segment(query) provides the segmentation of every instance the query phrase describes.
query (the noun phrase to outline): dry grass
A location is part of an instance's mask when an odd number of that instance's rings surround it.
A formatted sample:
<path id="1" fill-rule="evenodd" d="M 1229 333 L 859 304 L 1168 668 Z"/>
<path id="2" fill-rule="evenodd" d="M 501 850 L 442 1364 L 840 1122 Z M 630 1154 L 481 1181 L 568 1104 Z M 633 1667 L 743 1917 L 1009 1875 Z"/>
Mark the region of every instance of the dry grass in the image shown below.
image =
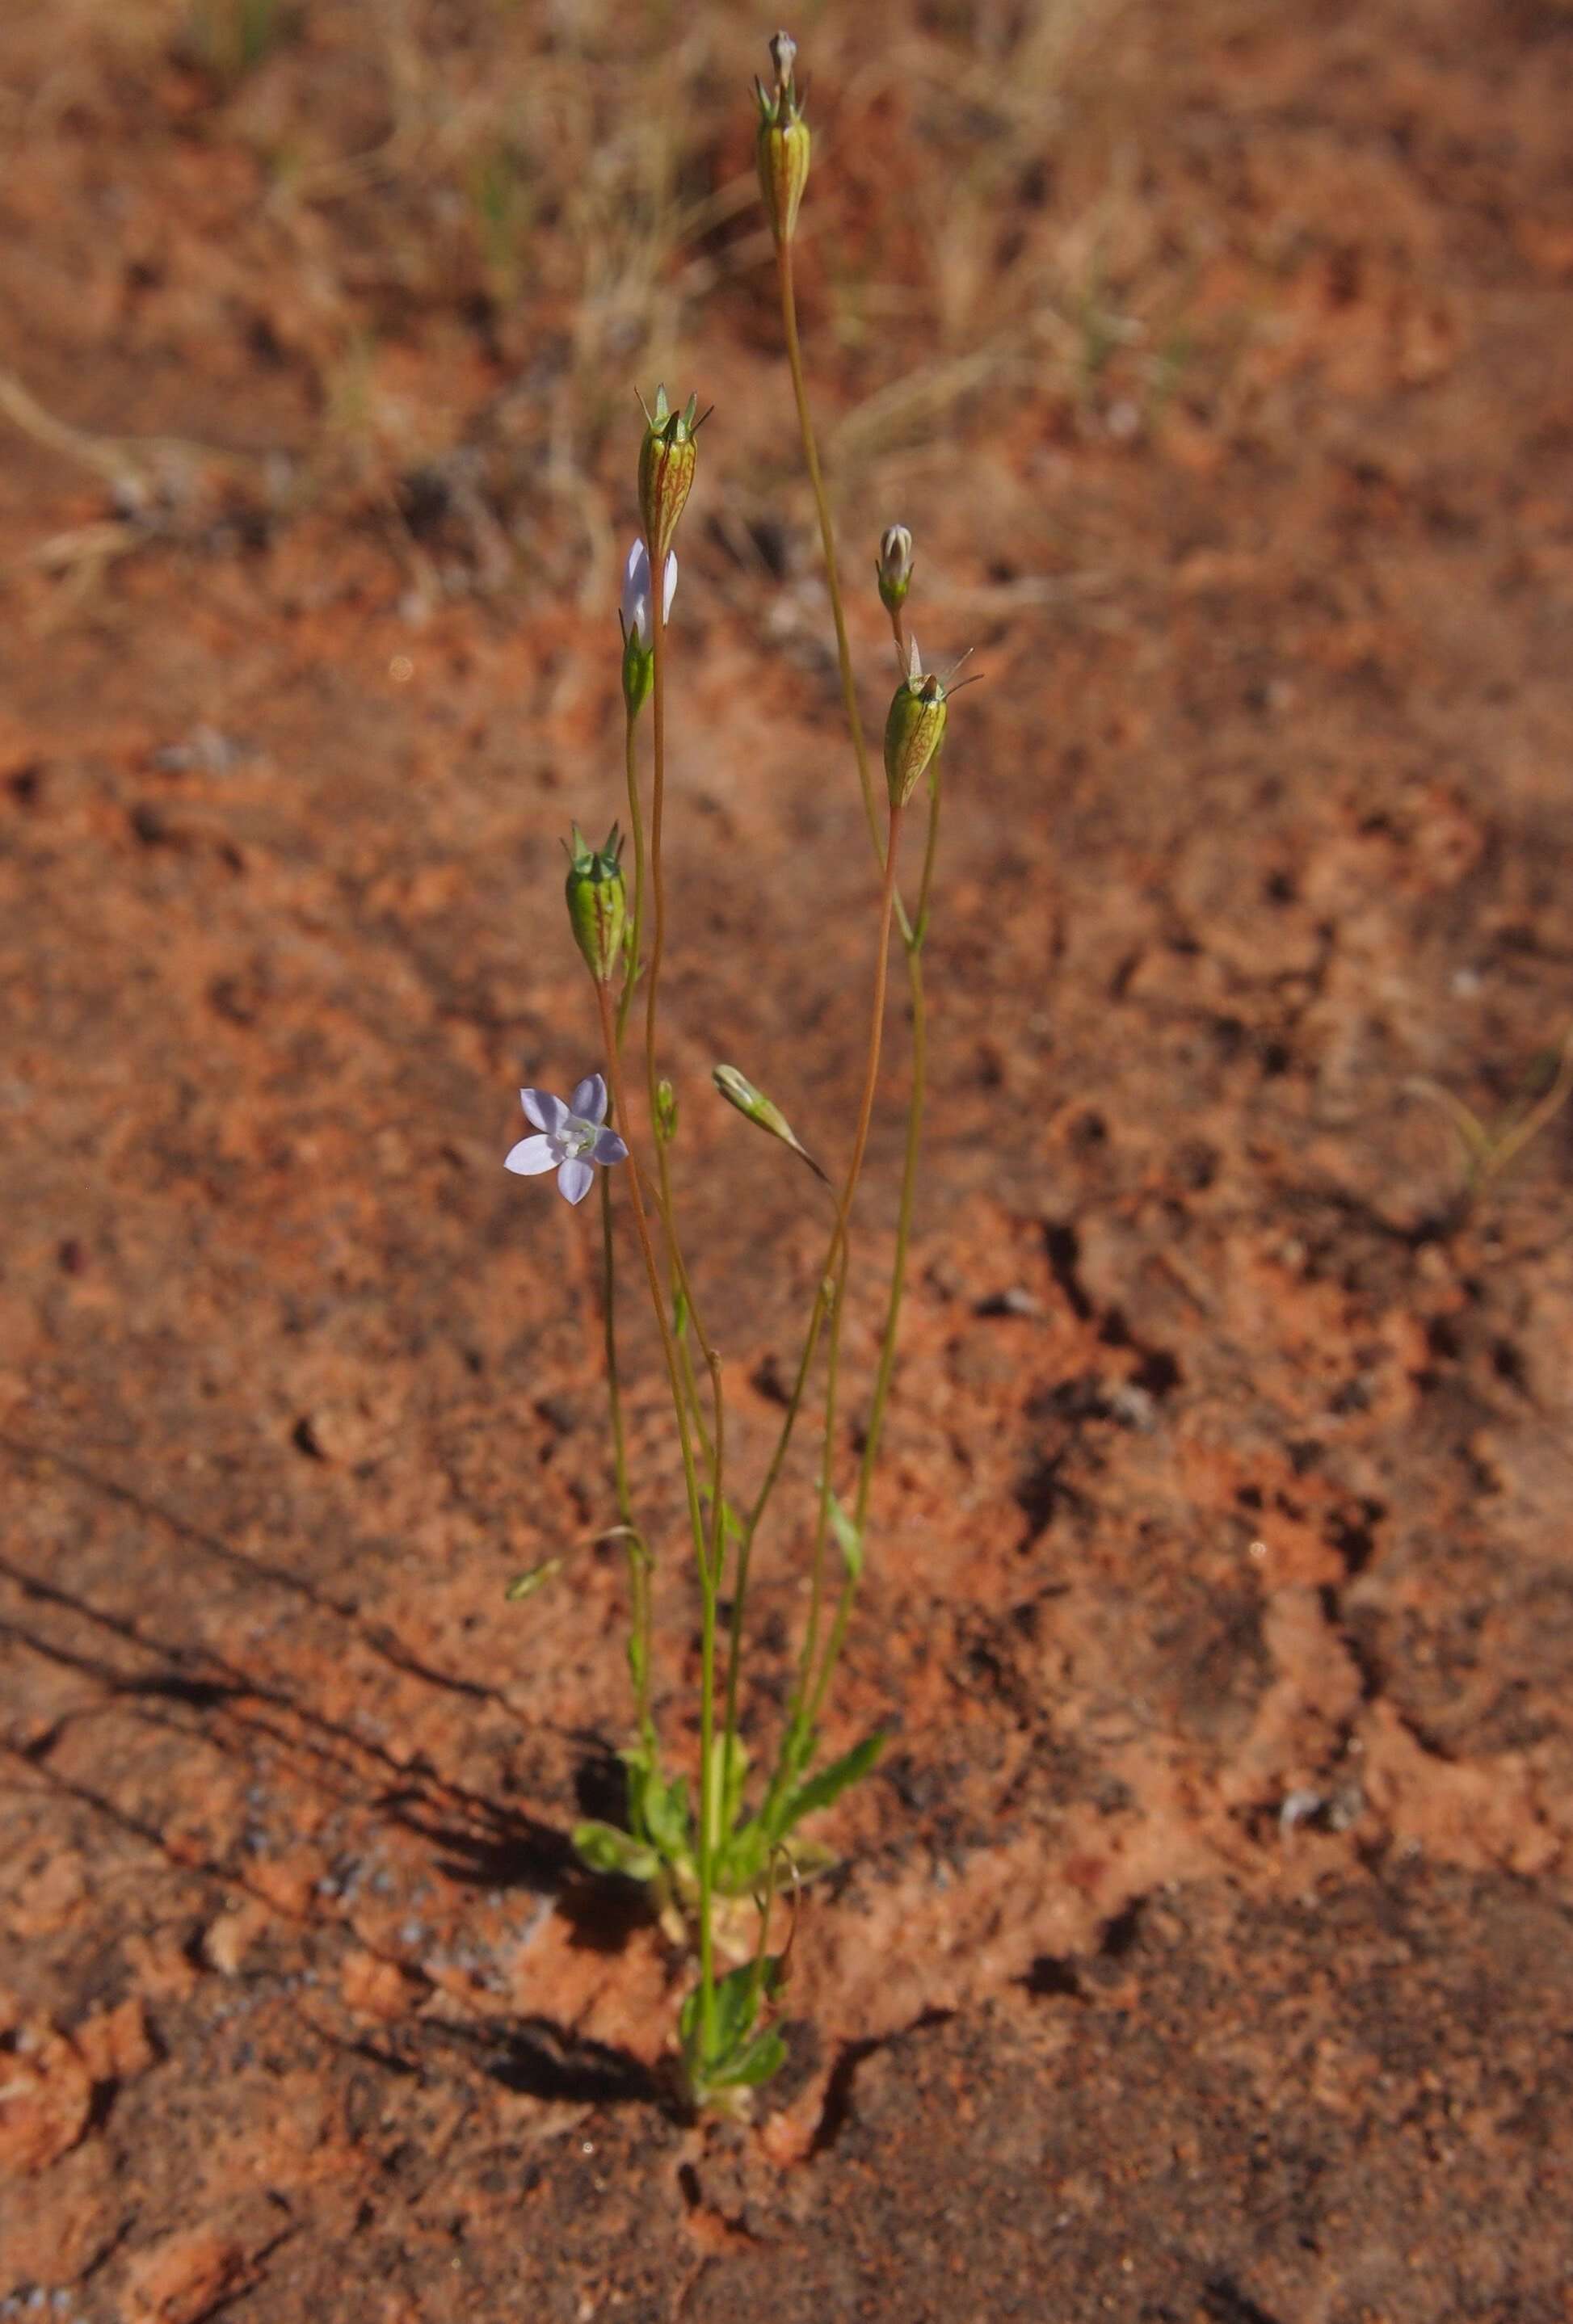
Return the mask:
<path id="1" fill-rule="evenodd" d="M 421 586 L 565 586 L 604 596 L 623 507 L 612 469 L 637 383 L 708 374 L 713 351 L 769 343 L 769 252 L 754 205 L 748 83 L 774 17 L 716 0 L 689 8 L 602 0 L 23 0 L 7 32 L 0 128 L 9 161 L 23 172 L 54 143 L 120 127 L 141 201 L 179 203 L 195 148 L 211 153 L 219 214 L 168 226 L 168 265 L 192 279 L 181 322 L 208 297 L 215 330 L 234 334 L 236 308 L 299 375 L 308 418 L 289 441 L 290 487 L 270 495 L 268 521 L 307 509 L 359 514 L 420 504 L 435 532 Z M 800 10 L 823 205 L 807 214 L 803 270 L 837 482 L 869 493 L 911 475 L 914 451 L 940 434 L 995 426 L 1024 399 L 1152 416 L 1177 374 L 1189 280 L 1139 183 L 1115 56 L 1128 0 L 958 0 L 948 6 Z M 81 441 L 65 383 L 32 382 L 20 361 L 8 418 L 26 405 Z M 770 447 L 746 416 L 728 432 L 740 493 Z M 215 437 L 171 409 L 171 433 Z M 116 442 L 106 456 L 136 467 L 135 448 Z M 892 152 L 916 158 L 893 179 Z"/>

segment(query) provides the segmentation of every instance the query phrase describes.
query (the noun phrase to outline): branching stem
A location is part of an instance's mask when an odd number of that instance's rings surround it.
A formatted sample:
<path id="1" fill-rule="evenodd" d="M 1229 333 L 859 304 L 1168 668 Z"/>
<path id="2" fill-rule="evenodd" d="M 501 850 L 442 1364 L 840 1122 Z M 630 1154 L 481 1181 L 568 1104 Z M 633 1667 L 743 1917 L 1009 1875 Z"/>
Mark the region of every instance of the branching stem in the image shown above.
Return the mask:
<path id="1" fill-rule="evenodd" d="M 667 635 L 659 586 L 652 589 L 652 765 L 647 871 L 652 911 L 652 944 L 645 993 L 645 1057 L 647 1098 L 658 1178 L 658 1204 L 668 1259 L 668 1296 L 674 1302 L 679 1290 L 711 1379 L 713 1421 L 709 1446 L 711 1532 L 708 1547 L 701 1520 L 694 1518 L 701 1596 L 700 1803 L 699 1823 L 699 1910 L 700 1949 L 700 2016 L 705 2055 L 710 2052 L 714 2030 L 713 1901 L 716 1852 L 714 1695 L 717 1604 L 725 1545 L 724 1457 L 725 1439 L 721 1367 L 695 1302 L 680 1249 L 671 1191 L 668 1145 L 659 1130 L 657 1012 L 666 933 L 666 900 L 662 843 L 665 782 L 665 715 Z M 675 1342 L 662 1293 L 652 1282 L 652 1296 L 660 1305 L 663 1339 L 672 1352 L 672 1388 L 687 1437 L 689 1408 L 699 1401 L 685 1344 Z M 659 572 L 656 558 L 650 555 L 651 571 Z"/>

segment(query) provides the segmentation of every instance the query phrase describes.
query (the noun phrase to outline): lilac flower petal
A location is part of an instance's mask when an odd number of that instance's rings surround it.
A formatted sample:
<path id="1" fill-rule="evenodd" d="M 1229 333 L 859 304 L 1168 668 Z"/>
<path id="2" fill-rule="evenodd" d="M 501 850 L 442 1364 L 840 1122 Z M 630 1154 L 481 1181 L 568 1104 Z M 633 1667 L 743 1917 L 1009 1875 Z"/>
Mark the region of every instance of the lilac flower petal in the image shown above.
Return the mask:
<path id="1" fill-rule="evenodd" d="M 598 1131 L 593 1151 L 593 1161 L 603 1166 L 610 1166 L 627 1159 L 629 1150 L 625 1143 L 615 1131 L 604 1128 Z"/>
<path id="2" fill-rule="evenodd" d="M 607 1090 L 604 1078 L 597 1074 L 585 1077 L 575 1088 L 569 1101 L 569 1111 L 573 1116 L 583 1121 L 598 1124 L 604 1121 L 607 1108 Z"/>
<path id="3" fill-rule="evenodd" d="M 577 1204 L 588 1194 L 594 1182 L 595 1173 L 592 1164 L 581 1158 L 574 1157 L 564 1161 L 558 1171 L 558 1185 L 560 1192 L 570 1204 Z"/>
<path id="4" fill-rule="evenodd" d="M 677 559 L 674 552 L 669 552 L 664 568 L 662 599 L 662 626 L 670 620 L 670 613 L 677 580 Z"/>
<path id="5" fill-rule="evenodd" d="M 569 1109 L 562 1100 L 545 1091 L 525 1088 L 519 1093 L 525 1115 L 538 1130 L 550 1134 L 560 1132 L 569 1117 Z"/>
<path id="6" fill-rule="evenodd" d="M 504 1167 L 516 1174 L 527 1176 L 540 1175 L 555 1167 L 558 1160 L 558 1150 L 553 1140 L 545 1135 L 533 1135 L 515 1144 L 505 1157 Z"/>
<path id="7" fill-rule="evenodd" d="M 636 539 L 630 549 L 626 562 L 621 604 L 624 634 L 637 637 L 642 647 L 648 651 L 650 644 L 649 627 L 650 574 L 647 550 L 643 539 Z"/>

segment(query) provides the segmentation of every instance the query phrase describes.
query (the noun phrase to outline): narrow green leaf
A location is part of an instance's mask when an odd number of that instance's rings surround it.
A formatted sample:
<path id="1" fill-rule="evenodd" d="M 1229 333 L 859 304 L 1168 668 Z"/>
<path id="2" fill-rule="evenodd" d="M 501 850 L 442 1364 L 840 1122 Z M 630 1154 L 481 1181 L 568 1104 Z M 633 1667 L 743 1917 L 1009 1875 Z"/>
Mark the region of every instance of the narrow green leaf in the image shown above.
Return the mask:
<path id="1" fill-rule="evenodd" d="M 790 1724 L 782 1746 L 781 1761 L 782 1774 L 788 1784 L 795 1783 L 812 1761 L 818 1740 L 816 1732 L 804 1716 L 798 1712 Z"/>
<path id="2" fill-rule="evenodd" d="M 808 1780 L 794 1786 L 786 1797 L 778 1822 L 778 1831 L 783 1835 L 803 1818 L 828 1807 L 845 1789 L 868 1773 L 878 1759 L 886 1738 L 881 1732 L 867 1737 Z"/>
<path id="3" fill-rule="evenodd" d="M 702 2013 L 699 1987 L 693 1987 L 681 2004 L 678 2027 L 685 2056 L 699 2079 L 715 2083 L 734 2068 L 755 2038 L 754 2025 L 762 2003 L 774 1997 L 782 1983 L 782 1956 L 763 1954 L 730 1971 L 717 1980 L 714 1991 L 713 2028 L 708 2050 L 702 2049 Z"/>
<path id="4" fill-rule="evenodd" d="M 784 1957 L 763 1952 L 717 1980 L 716 1990 L 715 2045 L 712 2065 L 724 2064 L 749 2037 L 761 2005 L 780 1990 Z"/>
<path id="5" fill-rule="evenodd" d="M 652 1764 L 649 1749 L 644 1741 L 624 1748 L 619 1754 L 626 1770 L 625 1787 L 629 1831 L 637 1841 L 643 1842 L 649 1839 L 644 1812 L 644 1793 Z"/>
<path id="6" fill-rule="evenodd" d="M 683 2057 L 689 2066 L 690 2080 L 694 2079 L 694 2068 L 703 2063 L 699 2058 L 700 1998 L 699 1987 L 696 1985 L 685 1997 L 680 2007 L 678 2025 L 679 2037 Z"/>
<path id="7" fill-rule="evenodd" d="M 712 2071 L 709 2079 L 712 2088 L 757 2087 L 773 2078 L 786 2062 L 787 2050 L 783 2035 L 772 2026 L 758 2032 L 733 2060 Z"/>
<path id="8" fill-rule="evenodd" d="M 646 1776 L 642 1795 L 643 1819 L 652 1841 L 670 1861 L 675 1861 L 691 1851 L 692 1839 L 686 1779 L 680 1775 L 668 1784 L 657 1769 L 652 1768 Z"/>
<path id="9" fill-rule="evenodd" d="M 837 1497 L 832 1494 L 829 1499 L 829 1517 L 849 1578 L 855 1582 L 860 1578 L 864 1568 L 864 1543 L 861 1532 L 844 1508 Z"/>
<path id="10" fill-rule="evenodd" d="M 712 1792 L 717 1828 L 712 1836 L 714 1847 L 721 1849 L 736 1822 L 751 1756 L 741 1737 L 733 1736 L 729 1756 L 724 1733 L 712 1738 L 711 1751 L 713 1775 Z"/>
<path id="11" fill-rule="evenodd" d="M 592 1871 L 623 1877 L 637 1881 L 647 1881 L 658 1872 L 660 1861 L 655 1850 L 610 1824 L 591 1821 L 579 1823 L 571 1834 L 572 1845 L 580 1860 Z"/>
<path id="12" fill-rule="evenodd" d="M 732 1970 L 718 1979 L 716 1987 L 713 2056 L 707 2061 L 712 2068 L 722 2064 L 742 2046 L 752 2029 L 759 2001 L 759 1982 L 752 1961 Z"/>
<path id="13" fill-rule="evenodd" d="M 717 1858 L 716 1868 L 717 1886 L 722 1894 L 734 1896 L 752 1895 L 757 1888 L 763 1877 L 769 1854 L 770 1836 L 765 1825 L 756 1816 L 732 1832 Z"/>

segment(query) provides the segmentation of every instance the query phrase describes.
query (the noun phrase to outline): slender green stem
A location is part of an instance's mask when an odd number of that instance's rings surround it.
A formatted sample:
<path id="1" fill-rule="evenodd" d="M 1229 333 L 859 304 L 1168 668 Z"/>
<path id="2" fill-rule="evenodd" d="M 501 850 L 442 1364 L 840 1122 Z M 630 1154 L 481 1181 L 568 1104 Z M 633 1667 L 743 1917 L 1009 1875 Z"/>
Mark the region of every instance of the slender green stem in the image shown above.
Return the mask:
<path id="1" fill-rule="evenodd" d="M 805 1393 L 831 1292 L 828 1290 L 828 1277 L 821 1276 L 795 1379 L 772 1457 L 742 1530 L 731 1600 L 724 1734 L 726 1739 L 726 1775 L 730 1781 L 734 1742 L 736 1735 L 744 1609 L 754 1539 L 766 1506 L 782 1471 Z M 844 1278 L 847 1264 L 847 1246 L 843 1240 L 838 1261 L 838 1277 Z"/>
<path id="2" fill-rule="evenodd" d="M 610 1174 L 603 1169 L 600 1178 L 603 1268 L 603 1314 L 605 1357 L 613 1443 L 615 1492 L 628 1563 L 632 1643 L 629 1661 L 634 1686 L 636 1723 L 643 1744 L 653 1748 L 655 1733 L 650 1705 L 650 1662 L 651 1613 L 647 1550 L 634 1517 L 626 1457 L 615 1327 L 615 1277 Z"/>
<path id="3" fill-rule="evenodd" d="M 646 849 L 643 810 L 638 784 L 635 740 L 637 714 L 625 716 L 625 768 L 629 823 L 634 843 L 634 875 L 630 959 L 616 1011 L 616 1041 L 621 1053 L 639 976 L 646 888 Z M 707 1466 L 713 1464 L 713 1440 L 702 1409 L 685 1334 L 678 1336 L 678 1347 L 690 1412 Z M 656 1132 L 663 1221 L 671 1201 L 670 1181 L 663 1145 Z M 680 1256 L 674 1282 L 682 1282 L 685 1297 L 691 1301 Z M 669 1244 L 669 1277 L 672 1275 Z"/>
<path id="4" fill-rule="evenodd" d="M 847 630 L 831 513 L 822 475 L 808 395 L 797 319 L 792 245 L 790 241 L 777 244 L 777 267 L 783 330 L 804 456 L 816 507 L 835 632 L 845 713 L 856 759 L 865 814 L 876 858 L 881 858 L 884 844 Z M 899 891 L 893 906 L 897 923 L 904 940 L 911 931 Z"/>
<path id="5" fill-rule="evenodd" d="M 930 774 L 930 811 L 919 890 L 918 909 L 912 936 L 908 941 L 909 950 L 920 954 L 926 936 L 937 857 L 942 788 L 939 770 L 937 762 Z"/>
<path id="6" fill-rule="evenodd" d="M 777 244 L 778 278 L 784 337 L 805 461 L 816 507 L 835 631 L 844 705 L 871 841 L 886 879 L 880 961 L 880 991 L 871 1049 L 874 1069 L 865 1095 L 865 1115 L 871 1110 L 884 1010 L 884 980 L 892 908 L 904 942 L 911 945 L 912 928 L 893 882 L 894 816 L 887 837 L 880 828 L 847 629 L 831 514 L 820 466 L 806 383 L 797 318 L 791 243 Z M 847 1268 L 847 1215 L 866 1137 L 866 1118 L 856 1159 L 819 1283 L 794 1383 L 775 1447 L 743 1531 L 733 1597 L 727 1676 L 727 1762 L 736 1729 L 743 1606 L 754 1540 L 784 1466 L 828 1311 L 835 1318 L 834 1337 L 837 1346 Z M 829 1505 L 822 1486 L 817 1530 L 813 1590 L 816 1607 L 822 1592 L 823 1536 Z M 833 1389 L 828 1392 L 833 1420 Z"/>
<path id="7" fill-rule="evenodd" d="M 810 1596 L 792 1703 L 800 1707 L 810 1696 L 810 1679 L 816 1660 L 822 1618 L 829 1517 L 832 1501 L 842 1330 L 845 1312 L 846 1268 L 842 1268 L 830 1305 L 827 1354 L 825 1403 L 820 1460 L 820 1479 L 810 1559 Z"/>
<path id="8" fill-rule="evenodd" d="M 826 1390 L 826 1422 L 819 1507 L 812 1555 L 810 1616 L 788 1718 L 788 1735 L 795 1732 L 808 1702 L 822 1602 L 838 1374 L 839 1334 L 847 1285 L 849 1224 L 853 1200 L 865 1158 L 878 1079 L 888 978 L 888 957 L 895 895 L 902 808 L 893 802 L 889 810 L 881 892 L 878 940 L 867 1065 L 855 1142 L 824 1276 L 836 1275 L 828 1303 L 829 1326 Z"/>
<path id="9" fill-rule="evenodd" d="M 708 2057 L 713 2049 L 715 2024 L 713 1906 L 715 1865 L 714 1667 L 717 1600 L 724 1545 L 724 1420 L 720 1364 L 693 1299 L 678 1238 L 667 1147 L 659 1131 L 657 1028 L 659 990 L 665 947 L 666 906 L 662 842 L 665 780 L 665 717 L 667 631 L 662 613 L 659 562 L 650 554 L 651 571 L 658 576 L 652 591 L 652 766 L 647 871 L 652 909 L 651 957 L 646 973 L 645 1019 L 646 1088 L 658 1176 L 658 1201 L 668 1259 L 669 1293 L 680 1286 L 694 1334 L 710 1372 L 714 1418 L 710 1453 L 712 1541 L 707 1549 L 701 1519 L 694 1516 L 701 1597 L 701 1750 L 699 1844 L 699 1996 L 702 2052 Z M 688 1393 L 697 1393 L 685 1347 L 679 1352 L 673 1342 L 662 1294 L 652 1275 L 652 1296 L 661 1304 L 662 1337 L 672 1352 L 672 1387 L 688 1443 Z"/>
<path id="10" fill-rule="evenodd" d="M 694 1298 L 684 1259 L 674 1238 L 669 1249 L 669 1284 L 672 1290 L 674 1312 L 677 1293 L 680 1291 L 685 1315 L 693 1321 L 695 1335 L 712 1379 L 712 1422 L 706 1425 L 697 1378 L 688 1343 L 686 1325 L 676 1333 L 676 1342 L 691 1412 L 706 1463 L 716 1478 L 716 1441 L 712 1430 L 720 1428 L 720 1414 L 717 1397 L 718 1387 L 718 1360 L 706 1336 L 695 1309 Z M 662 1200 L 670 1213 L 672 1206 L 670 1169 L 663 1143 L 659 1153 Z M 718 1502 L 718 1478 L 715 1488 Z"/>
<path id="11" fill-rule="evenodd" d="M 937 780 L 931 784 L 926 844 L 913 934 L 905 945 L 912 1025 L 912 1074 L 892 1277 L 874 1393 L 860 1470 L 854 1522 L 860 1532 L 865 1525 L 894 1364 L 921 1152 L 927 1069 L 927 1010 L 921 959 L 939 827 L 940 788 Z"/>
<path id="12" fill-rule="evenodd" d="M 912 1024 L 912 1073 L 892 1277 L 874 1388 L 860 1470 L 854 1522 L 860 1535 L 865 1527 L 873 1478 L 876 1467 L 897 1345 L 921 1144 L 922 1121 L 926 1098 L 927 1013 L 921 954 L 927 930 L 939 830 L 941 790 L 937 769 L 930 778 L 928 825 L 915 921 L 905 943 Z M 899 608 L 892 611 L 892 626 L 899 654 L 905 650 L 904 627 Z"/>
<path id="13" fill-rule="evenodd" d="M 939 834 L 941 789 L 937 776 L 931 782 L 927 838 L 913 932 L 905 944 L 912 1021 L 912 1076 L 892 1277 L 874 1388 L 860 1468 L 853 1523 L 860 1536 L 865 1528 L 871 1490 L 880 1447 L 896 1353 L 921 1152 L 927 1072 L 927 1013 L 921 955 L 928 922 Z M 810 1729 L 818 1723 L 837 1665 L 856 1593 L 857 1576 L 849 1571 L 844 1577 L 822 1666 L 809 1699 L 808 1723 Z"/>
<path id="14" fill-rule="evenodd" d="M 926 1073 L 926 1007 L 919 950 L 915 945 L 907 952 L 913 1024 L 913 1088 L 909 1111 L 906 1148 L 893 1273 L 875 1384 L 859 1474 L 853 1523 L 860 1536 L 865 1529 L 872 1482 L 880 1445 L 896 1353 L 918 1165 L 921 1155 L 922 1114 Z M 857 1576 L 850 1571 L 844 1576 L 821 1668 L 810 1693 L 807 1723 L 810 1729 L 819 1722 L 834 1676 L 856 1595 Z"/>
<path id="15" fill-rule="evenodd" d="M 637 764 L 637 712 L 625 710 L 625 765 L 629 828 L 634 850 L 634 888 L 629 961 L 616 1010 L 615 1046 L 621 1056 L 640 974 L 648 884 L 648 854 Z M 713 1463 L 713 1441 L 703 1414 L 685 1337 L 677 1340 L 679 1360 L 690 1417 L 707 1465 Z M 656 1129 L 658 1165 L 662 1183 L 663 1221 L 670 1204 L 670 1188 L 666 1172 L 664 1148 Z M 648 1634 L 649 1618 L 648 1572 L 644 1572 L 643 1615 Z"/>
<path id="16" fill-rule="evenodd" d="M 699 1511 L 698 1472 L 693 1461 L 687 1406 L 681 1389 L 681 1377 L 652 1242 L 643 1196 L 645 1173 L 638 1163 L 632 1141 L 620 1057 L 617 1053 L 607 986 L 597 985 L 615 1114 L 623 1124 L 623 1134 L 629 1146 L 630 1183 L 634 1213 L 652 1295 L 682 1443 L 690 1520 L 702 1570 L 705 1552 L 705 1529 Z"/>
<path id="17" fill-rule="evenodd" d="M 652 951 L 646 975 L 645 1048 L 647 1094 L 655 1147 L 659 1194 L 658 1205 L 666 1246 L 670 1295 L 673 1297 L 680 1290 L 689 1320 L 712 1381 L 714 1437 L 706 1437 L 707 1456 L 712 1470 L 712 1492 L 718 1507 L 723 1478 L 716 1455 L 716 1442 L 721 1434 L 719 1362 L 704 1327 L 679 1240 L 668 1148 L 658 1130 L 656 1024 L 660 979 L 664 958 L 666 912 L 662 843 L 665 781 L 665 731 L 666 624 L 658 620 L 653 626 L 652 772 L 647 870 L 653 908 Z M 679 1337 L 680 1360 L 702 1437 L 705 1434 L 694 1375 L 683 1338 Z"/>
<path id="18" fill-rule="evenodd" d="M 643 1199 L 641 1166 L 629 1139 L 629 1185 L 636 1227 L 664 1358 L 680 1436 L 690 1526 L 711 1644 L 710 1659 L 713 1665 L 715 1586 L 707 1544 L 686 1398 Z M 706 1878 L 709 1852 L 704 1822 L 712 1779 L 707 1761 L 701 1767 L 700 1874 L 701 1877 L 700 1936 L 701 2019 L 708 2050 L 712 2041 L 714 2026 L 713 1938 Z M 601 982 L 597 988 L 614 1106 L 627 1136 L 629 1123 L 608 987 Z M 708 1730 L 713 1719 L 708 1689 L 701 1709 L 702 1735 Z"/>
<path id="19" fill-rule="evenodd" d="M 620 1055 L 640 973 L 646 886 L 646 860 L 643 810 L 638 781 L 636 742 L 637 713 L 625 711 L 625 760 L 629 823 L 634 850 L 634 875 L 630 946 L 626 973 L 617 1008 L 615 1024 L 615 1044 Z"/>
<path id="20" fill-rule="evenodd" d="M 616 1048 L 608 986 L 597 982 L 597 990 L 614 1108 L 629 1147 L 629 1182 L 635 1224 L 645 1267 L 678 1422 L 690 1526 L 702 1577 L 707 1561 L 705 1527 L 700 1508 L 699 1480 L 681 1379 L 650 1233 L 643 1191 L 643 1175 L 629 1135 L 632 1127 L 626 1107 L 621 1062 Z"/>
<path id="21" fill-rule="evenodd" d="M 725 1783 L 717 1801 L 714 1746 L 718 1584 L 724 1545 L 718 1483 L 712 1507 L 712 1539 L 708 1564 L 701 1583 L 700 1753 L 700 1791 L 698 1861 L 699 1892 L 700 2003 L 703 2057 L 708 2063 L 714 2052 L 716 2011 L 713 1922 L 717 1840 L 726 1837 L 718 1831 L 726 1796 Z M 718 1477 L 724 1456 L 724 1413 L 718 1372 L 712 1358 L 716 1417 L 715 1468 Z"/>
<path id="22" fill-rule="evenodd" d="M 791 242 L 777 245 L 778 279 L 784 335 L 805 462 L 815 502 L 835 629 L 844 706 L 873 845 L 883 872 L 886 843 L 874 809 L 873 786 L 847 630 L 832 521 L 821 470 L 806 384 L 797 319 Z M 837 1244 L 844 1240 L 839 1213 L 830 1254 L 818 1285 L 797 1375 L 774 1450 L 746 1523 L 739 1554 L 737 1598 L 741 1597 L 752 1541 L 780 1477 L 795 1427 L 828 1305 L 836 1292 L 831 1277 Z M 904 942 L 911 940 L 911 926 L 898 890 L 893 898 L 894 915 Z M 740 1617 L 735 1601 L 734 1631 Z"/>
<path id="23" fill-rule="evenodd" d="M 777 244 L 778 277 L 784 336 L 804 455 L 818 515 L 837 644 L 846 715 L 855 752 L 865 813 L 876 854 L 881 849 L 881 835 L 847 631 L 829 505 L 823 482 L 808 396 L 797 322 L 792 244 L 789 239 Z"/>
<path id="24" fill-rule="evenodd" d="M 655 1732 L 650 1709 L 650 1649 L 652 1621 L 648 1551 L 634 1521 L 627 1469 L 615 1332 L 615 1268 L 610 1176 L 601 1173 L 605 1343 L 618 1510 L 626 1533 L 634 1644 L 631 1655 L 639 1732 L 647 1748 L 654 1747 Z M 625 760 L 634 869 L 630 953 L 615 1018 L 615 1047 L 620 1055 L 638 979 L 645 888 L 644 838 L 637 779 L 636 713 L 625 710 Z"/>
<path id="25" fill-rule="evenodd" d="M 805 1726 L 810 1733 L 819 1720 L 839 1658 L 856 1596 L 856 1584 L 853 1575 L 847 1574 L 843 1580 L 820 1671 L 806 1703 Z"/>

